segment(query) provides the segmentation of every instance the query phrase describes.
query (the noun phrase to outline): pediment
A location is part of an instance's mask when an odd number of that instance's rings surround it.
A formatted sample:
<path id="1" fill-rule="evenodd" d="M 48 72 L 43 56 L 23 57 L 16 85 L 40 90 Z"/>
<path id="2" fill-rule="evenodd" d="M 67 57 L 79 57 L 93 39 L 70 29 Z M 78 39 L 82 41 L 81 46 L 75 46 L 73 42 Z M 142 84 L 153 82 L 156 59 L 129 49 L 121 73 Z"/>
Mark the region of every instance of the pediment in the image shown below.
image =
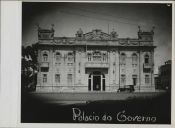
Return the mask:
<path id="1" fill-rule="evenodd" d="M 96 30 L 92 30 L 92 32 L 89 32 L 85 34 L 84 35 L 85 40 L 109 40 L 110 39 L 110 35 L 101 31 L 100 29 L 94 29 Z"/>

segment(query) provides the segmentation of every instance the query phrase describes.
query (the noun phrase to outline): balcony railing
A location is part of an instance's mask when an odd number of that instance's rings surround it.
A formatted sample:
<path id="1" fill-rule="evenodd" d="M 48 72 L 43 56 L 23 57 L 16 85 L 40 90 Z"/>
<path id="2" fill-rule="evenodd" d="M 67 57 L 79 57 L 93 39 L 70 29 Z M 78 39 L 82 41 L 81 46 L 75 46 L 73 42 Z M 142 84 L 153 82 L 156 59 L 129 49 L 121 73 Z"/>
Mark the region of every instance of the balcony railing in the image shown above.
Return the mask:
<path id="1" fill-rule="evenodd" d="M 86 68 L 109 68 L 109 63 L 105 62 L 86 62 L 85 65 Z"/>
<path id="2" fill-rule="evenodd" d="M 147 63 L 144 63 L 143 66 L 145 69 L 150 69 L 151 68 L 151 64 Z"/>
<path id="3" fill-rule="evenodd" d="M 49 62 L 42 62 L 41 65 L 41 67 L 49 68 Z"/>

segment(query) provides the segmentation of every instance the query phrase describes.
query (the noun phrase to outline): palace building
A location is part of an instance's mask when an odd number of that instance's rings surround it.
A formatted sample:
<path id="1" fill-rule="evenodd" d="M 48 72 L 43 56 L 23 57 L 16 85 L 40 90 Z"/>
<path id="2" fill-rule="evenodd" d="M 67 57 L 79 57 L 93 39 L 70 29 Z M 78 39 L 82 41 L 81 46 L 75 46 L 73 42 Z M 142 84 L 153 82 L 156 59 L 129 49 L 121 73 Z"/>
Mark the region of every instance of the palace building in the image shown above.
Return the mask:
<path id="1" fill-rule="evenodd" d="M 154 48 L 156 48 L 153 43 L 154 29 L 147 31 L 142 31 L 140 26 L 138 32 L 138 38 L 119 38 L 117 32 L 113 30 L 109 33 L 106 33 L 99 29 L 95 29 L 85 34 L 81 28 L 75 33 L 75 37 L 54 37 L 54 30 L 53 26 L 49 29 L 45 29 L 38 27 L 38 40 L 37 44 L 38 52 L 38 67 L 37 82 L 36 91 L 45 92 L 91 92 L 95 91 L 100 92 L 116 92 L 120 88 L 124 88 L 128 85 L 133 85 L 135 92 L 151 91 L 155 91 L 154 76 Z"/>

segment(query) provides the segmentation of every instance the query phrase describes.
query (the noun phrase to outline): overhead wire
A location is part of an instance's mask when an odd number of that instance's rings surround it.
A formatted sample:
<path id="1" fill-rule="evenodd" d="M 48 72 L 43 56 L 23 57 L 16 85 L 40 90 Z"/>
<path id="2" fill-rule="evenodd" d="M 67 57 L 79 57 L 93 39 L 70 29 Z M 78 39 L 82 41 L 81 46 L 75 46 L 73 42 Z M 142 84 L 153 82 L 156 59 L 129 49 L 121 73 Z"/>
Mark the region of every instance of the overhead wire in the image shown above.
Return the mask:
<path id="1" fill-rule="evenodd" d="M 130 19 L 132 18 L 118 16 L 117 17 L 113 15 L 109 14 L 108 14 L 101 12 L 98 11 L 98 13 L 95 11 L 84 9 L 70 6 L 66 5 L 63 6 L 66 7 L 71 8 L 75 10 L 80 10 L 85 12 L 89 12 L 95 14 L 93 13 L 103 15 L 110 17 L 109 16 L 114 18 L 114 17 L 118 19 L 122 19 L 129 20 L 136 21 L 139 22 L 137 21 L 141 19 L 138 19 L 134 18 Z M 151 20 L 148 20 L 146 21 L 151 23 Z"/>
<path id="2" fill-rule="evenodd" d="M 109 22 L 109 21 L 112 22 L 116 23 L 116 22 L 124 24 L 134 25 L 135 26 L 139 26 L 139 24 L 131 23 L 122 21 L 109 19 L 98 17 L 87 16 L 87 15 L 75 13 L 76 12 L 71 12 L 63 10 L 59 10 L 59 12 L 67 14 L 72 15 L 80 16 L 92 19 L 103 20 Z M 141 25 L 144 26 L 149 26 L 147 25 Z"/>

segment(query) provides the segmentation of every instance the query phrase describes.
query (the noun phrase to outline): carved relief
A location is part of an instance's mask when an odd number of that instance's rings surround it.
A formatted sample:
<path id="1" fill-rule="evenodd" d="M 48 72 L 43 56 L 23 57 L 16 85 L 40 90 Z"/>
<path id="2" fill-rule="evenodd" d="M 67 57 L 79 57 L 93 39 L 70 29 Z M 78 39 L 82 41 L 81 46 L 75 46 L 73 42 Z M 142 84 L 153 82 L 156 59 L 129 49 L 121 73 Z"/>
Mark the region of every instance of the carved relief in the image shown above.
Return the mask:
<path id="1" fill-rule="evenodd" d="M 110 39 L 110 35 L 101 31 L 102 30 L 96 29 L 91 32 L 85 34 L 84 37 L 85 35 L 85 40 L 109 40 Z"/>
<path id="2" fill-rule="evenodd" d="M 127 40 L 121 40 L 120 39 L 119 44 L 123 45 L 127 45 L 128 41 L 127 43 Z"/>

